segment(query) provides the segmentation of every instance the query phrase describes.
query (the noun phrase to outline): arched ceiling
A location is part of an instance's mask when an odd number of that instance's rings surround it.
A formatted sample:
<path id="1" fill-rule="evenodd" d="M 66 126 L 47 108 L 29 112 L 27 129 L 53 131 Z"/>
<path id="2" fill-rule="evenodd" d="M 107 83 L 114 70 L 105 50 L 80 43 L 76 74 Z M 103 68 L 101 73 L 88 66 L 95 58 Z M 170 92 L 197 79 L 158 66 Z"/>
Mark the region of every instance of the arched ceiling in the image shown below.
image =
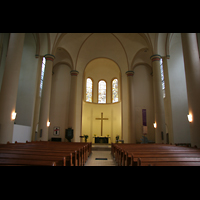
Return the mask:
<path id="1" fill-rule="evenodd" d="M 154 54 L 160 54 L 165 57 L 166 51 L 166 45 L 168 34 L 164 33 L 42 33 L 44 34 L 39 33 L 38 37 L 40 42 L 40 55 L 44 55 L 44 52 L 49 51 L 46 53 L 56 54 L 61 60 L 56 59 L 55 62 L 61 62 L 66 59 L 70 60 L 71 68 L 79 70 L 77 69 L 81 67 L 85 67 L 88 62 L 93 59 L 100 57 L 105 57 L 113 60 L 121 67 L 126 68 L 126 70 L 131 70 L 134 65 L 137 65 L 137 62 L 142 62 L 150 64 L 150 56 Z M 59 48 L 67 52 L 65 59 L 63 56 L 59 56 Z"/>

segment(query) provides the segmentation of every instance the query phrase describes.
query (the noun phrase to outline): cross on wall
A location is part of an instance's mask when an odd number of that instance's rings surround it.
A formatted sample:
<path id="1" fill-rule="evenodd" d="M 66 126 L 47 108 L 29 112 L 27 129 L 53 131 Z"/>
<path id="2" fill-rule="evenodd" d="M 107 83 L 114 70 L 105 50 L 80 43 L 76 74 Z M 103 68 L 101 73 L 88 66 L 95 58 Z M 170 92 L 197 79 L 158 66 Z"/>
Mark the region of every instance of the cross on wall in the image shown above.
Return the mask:
<path id="1" fill-rule="evenodd" d="M 108 120 L 108 118 L 103 118 L 103 111 L 101 114 L 101 118 L 94 118 L 97 120 L 101 120 L 101 136 L 103 136 L 103 120 Z"/>

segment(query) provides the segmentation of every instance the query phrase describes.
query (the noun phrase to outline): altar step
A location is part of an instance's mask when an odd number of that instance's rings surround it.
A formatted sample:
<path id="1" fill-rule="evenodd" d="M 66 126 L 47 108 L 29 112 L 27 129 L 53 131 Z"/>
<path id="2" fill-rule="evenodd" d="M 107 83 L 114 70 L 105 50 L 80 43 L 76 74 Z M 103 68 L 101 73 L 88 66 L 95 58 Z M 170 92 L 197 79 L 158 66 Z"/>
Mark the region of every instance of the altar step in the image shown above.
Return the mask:
<path id="1" fill-rule="evenodd" d="M 93 146 L 92 144 L 92 151 L 111 151 L 111 145 L 106 145 L 108 144 L 104 145 L 98 145 L 94 144 Z"/>

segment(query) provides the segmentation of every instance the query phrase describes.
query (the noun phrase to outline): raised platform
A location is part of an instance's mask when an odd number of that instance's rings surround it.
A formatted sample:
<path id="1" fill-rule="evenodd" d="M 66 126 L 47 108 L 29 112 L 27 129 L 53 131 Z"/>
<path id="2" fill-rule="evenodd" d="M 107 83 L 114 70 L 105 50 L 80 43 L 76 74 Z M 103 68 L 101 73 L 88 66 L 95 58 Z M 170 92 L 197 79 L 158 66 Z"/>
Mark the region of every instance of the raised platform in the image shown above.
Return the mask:
<path id="1" fill-rule="evenodd" d="M 111 145 L 107 144 L 92 144 L 92 151 L 111 151 Z"/>

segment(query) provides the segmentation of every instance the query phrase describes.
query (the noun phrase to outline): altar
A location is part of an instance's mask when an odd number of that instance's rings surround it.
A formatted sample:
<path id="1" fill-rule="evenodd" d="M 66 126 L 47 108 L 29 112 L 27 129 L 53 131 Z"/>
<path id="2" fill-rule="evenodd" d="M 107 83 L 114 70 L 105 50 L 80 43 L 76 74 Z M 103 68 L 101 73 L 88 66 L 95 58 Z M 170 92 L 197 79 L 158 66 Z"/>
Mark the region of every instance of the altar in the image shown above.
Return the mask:
<path id="1" fill-rule="evenodd" d="M 109 142 L 109 138 L 111 137 L 106 137 L 103 136 L 99 137 L 92 137 L 95 139 L 95 143 L 103 143 L 108 144 Z"/>

